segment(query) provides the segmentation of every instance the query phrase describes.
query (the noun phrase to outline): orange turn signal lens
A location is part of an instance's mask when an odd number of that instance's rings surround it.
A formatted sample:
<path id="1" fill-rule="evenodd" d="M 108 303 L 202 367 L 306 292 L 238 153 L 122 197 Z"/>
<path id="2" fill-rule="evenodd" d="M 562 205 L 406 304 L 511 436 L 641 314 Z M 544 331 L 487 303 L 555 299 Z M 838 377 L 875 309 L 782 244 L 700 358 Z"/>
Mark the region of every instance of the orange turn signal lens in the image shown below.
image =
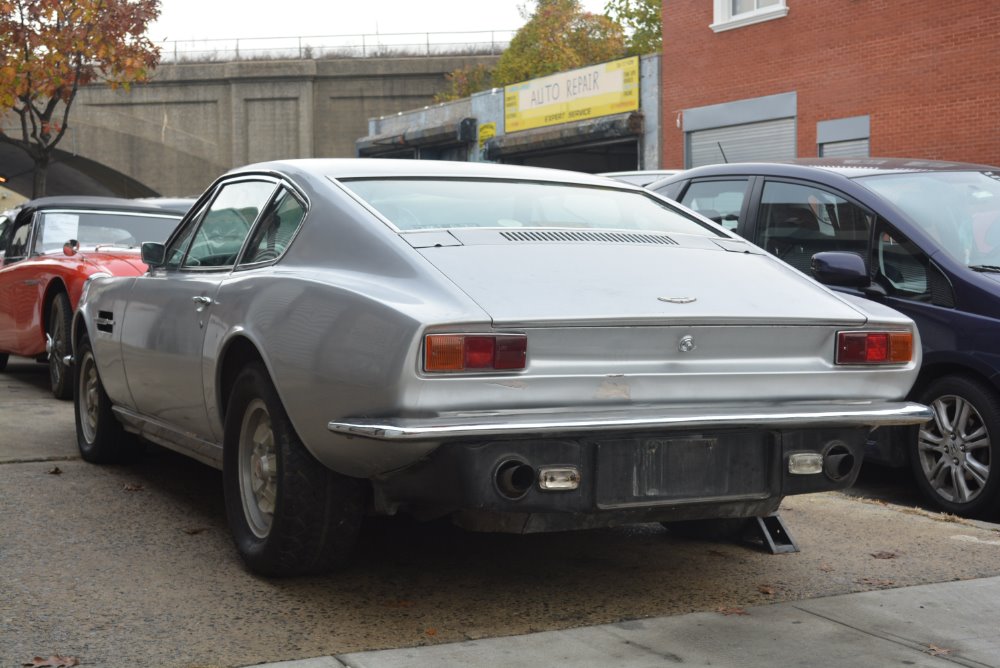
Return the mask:
<path id="1" fill-rule="evenodd" d="M 836 355 L 835 360 L 837 364 L 900 364 L 910 362 L 913 357 L 913 332 L 868 332 L 838 332 Z"/>
<path id="2" fill-rule="evenodd" d="M 459 335 L 428 335 L 425 340 L 425 370 L 430 371 L 459 371 L 464 369 L 464 337 Z"/>
<path id="3" fill-rule="evenodd" d="M 425 336 L 424 370 L 428 372 L 443 372 L 497 370 L 518 370 L 526 368 L 526 357 L 527 339 L 525 335 L 434 334 Z"/>

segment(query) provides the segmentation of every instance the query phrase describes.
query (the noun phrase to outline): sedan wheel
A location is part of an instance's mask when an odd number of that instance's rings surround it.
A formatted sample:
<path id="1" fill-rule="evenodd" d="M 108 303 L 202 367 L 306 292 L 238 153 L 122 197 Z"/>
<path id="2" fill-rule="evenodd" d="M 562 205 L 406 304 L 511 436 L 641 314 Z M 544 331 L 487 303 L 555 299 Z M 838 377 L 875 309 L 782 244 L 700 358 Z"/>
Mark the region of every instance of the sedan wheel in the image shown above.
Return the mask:
<path id="1" fill-rule="evenodd" d="M 1000 401 L 989 388 L 978 382 L 963 377 L 946 377 L 931 384 L 918 400 L 932 408 L 934 418 L 920 427 L 911 463 L 920 488 L 929 499 L 946 511 L 965 516 L 984 516 L 996 511 L 1000 483 L 996 460 L 1000 431 Z"/>
<path id="2" fill-rule="evenodd" d="M 78 360 L 74 368 L 74 383 L 76 387 L 74 394 L 74 407 L 78 447 L 84 460 L 94 463 L 110 463 L 122 461 L 128 449 L 129 437 L 112 413 L 110 401 L 105 392 L 99 376 L 96 361 L 89 340 L 85 337 L 80 343 L 77 353 Z"/>
<path id="3" fill-rule="evenodd" d="M 264 402 L 260 399 L 254 399 L 246 409 L 240 433 L 239 449 L 240 489 L 244 513 L 251 531 L 259 538 L 266 538 L 270 530 L 275 507 L 277 491 L 277 456 L 271 422 Z"/>
<path id="4" fill-rule="evenodd" d="M 64 364 L 63 360 L 69 353 L 69 338 L 72 325 L 72 313 L 68 296 L 64 293 L 60 293 L 55 296 L 51 306 L 47 335 L 48 362 L 52 392 L 56 398 L 67 399 L 72 396 L 73 386 L 68 367 Z"/>
<path id="5" fill-rule="evenodd" d="M 363 511 L 363 487 L 360 481 L 334 473 L 315 459 L 298 438 L 264 366 L 257 362 L 248 364 L 236 379 L 228 403 L 224 431 L 223 476 L 227 517 L 240 555 L 251 571 L 264 576 L 286 576 L 321 573 L 347 563 L 356 542 Z"/>

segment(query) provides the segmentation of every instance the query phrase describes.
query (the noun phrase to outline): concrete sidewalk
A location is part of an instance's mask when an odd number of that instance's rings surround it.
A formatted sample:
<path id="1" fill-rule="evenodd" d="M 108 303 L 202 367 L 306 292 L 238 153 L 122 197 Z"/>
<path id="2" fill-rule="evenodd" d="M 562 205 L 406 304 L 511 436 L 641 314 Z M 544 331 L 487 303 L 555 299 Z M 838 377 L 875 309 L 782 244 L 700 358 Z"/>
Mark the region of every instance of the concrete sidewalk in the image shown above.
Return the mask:
<path id="1" fill-rule="evenodd" d="M 451 667 L 548 666 L 649 668 L 675 664 L 741 668 L 796 666 L 822 667 L 935 666 L 1000 667 L 1000 577 L 883 590 L 782 603 L 758 607 L 628 621 L 615 624 L 440 645 L 356 653 L 269 664 L 268 668 L 407 668 L 415 666 Z"/>

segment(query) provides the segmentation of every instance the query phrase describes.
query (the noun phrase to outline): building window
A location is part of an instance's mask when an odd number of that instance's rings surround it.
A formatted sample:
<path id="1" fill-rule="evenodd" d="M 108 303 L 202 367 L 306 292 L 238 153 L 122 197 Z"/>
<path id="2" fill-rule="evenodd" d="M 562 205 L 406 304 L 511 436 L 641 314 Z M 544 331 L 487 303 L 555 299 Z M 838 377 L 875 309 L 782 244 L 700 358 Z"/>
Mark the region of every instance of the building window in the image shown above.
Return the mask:
<path id="1" fill-rule="evenodd" d="M 719 32 L 774 19 L 784 17 L 789 12 L 785 0 L 714 0 L 714 23 L 710 26 L 713 31 Z"/>
<path id="2" fill-rule="evenodd" d="M 822 157 L 870 157 L 870 120 L 868 115 L 817 122 L 817 156 Z"/>

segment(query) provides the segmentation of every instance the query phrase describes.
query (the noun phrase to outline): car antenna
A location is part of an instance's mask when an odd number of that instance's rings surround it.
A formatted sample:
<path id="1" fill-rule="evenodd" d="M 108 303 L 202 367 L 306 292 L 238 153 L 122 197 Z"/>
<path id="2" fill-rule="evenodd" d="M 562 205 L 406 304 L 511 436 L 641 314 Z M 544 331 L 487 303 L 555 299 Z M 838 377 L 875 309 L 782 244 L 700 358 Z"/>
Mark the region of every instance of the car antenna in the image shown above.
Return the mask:
<path id="1" fill-rule="evenodd" d="M 728 165 L 728 160 L 724 151 L 722 147 L 721 142 L 717 142 L 717 145 L 723 158 L 724 163 Z"/>

